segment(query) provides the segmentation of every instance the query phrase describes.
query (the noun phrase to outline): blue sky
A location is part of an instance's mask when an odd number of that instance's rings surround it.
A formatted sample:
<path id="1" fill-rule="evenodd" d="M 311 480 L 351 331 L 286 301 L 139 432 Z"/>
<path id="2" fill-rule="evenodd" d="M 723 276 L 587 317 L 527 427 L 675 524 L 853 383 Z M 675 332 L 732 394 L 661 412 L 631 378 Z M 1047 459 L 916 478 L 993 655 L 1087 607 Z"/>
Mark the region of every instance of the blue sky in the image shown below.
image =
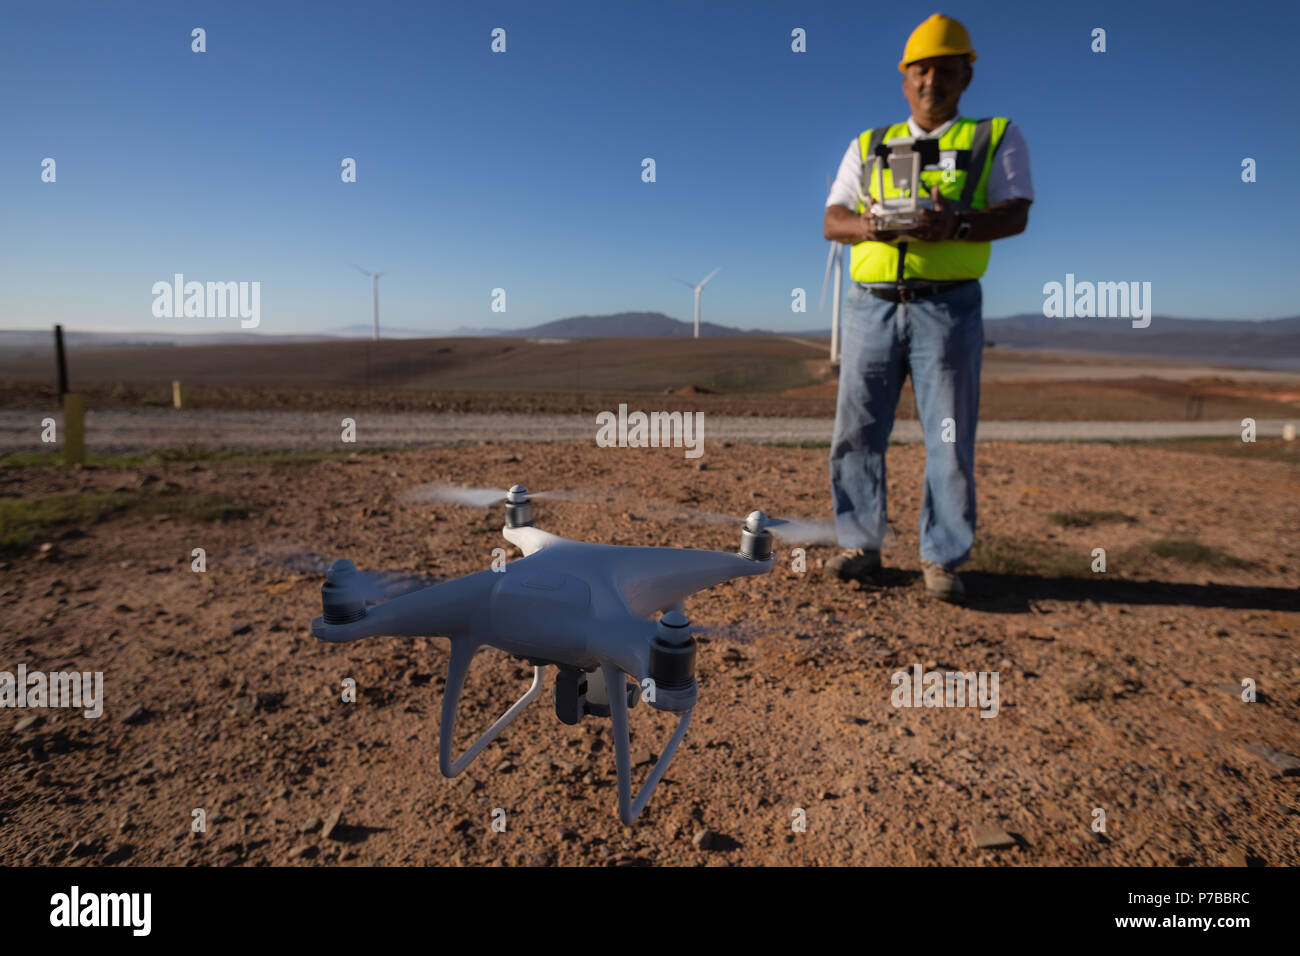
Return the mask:
<path id="1" fill-rule="evenodd" d="M 190 279 L 262 282 L 262 333 L 320 331 L 369 320 L 369 282 L 348 263 L 389 271 L 380 288 L 384 324 L 419 328 L 518 327 L 576 314 L 650 309 L 690 319 L 691 292 L 675 282 L 723 269 L 704 294 L 704 318 L 731 325 L 797 329 L 828 326 L 830 309 L 815 313 L 827 249 L 820 230 L 826 187 L 850 138 L 864 128 L 907 118 L 896 65 L 907 35 L 937 4 L 795 3 L 249 3 L 5 3 L 0 26 L 0 327 L 236 331 L 237 319 L 153 319 L 151 285 L 180 272 Z M 1261 319 L 1299 313 L 1293 290 L 1300 242 L 1296 60 L 1297 4 L 950 2 L 939 9 L 966 22 L 979 56 L 963 114 L 1012 116 L 1028 138 L 1037 194 L 1027 235 L 996 243 L 984 286 L 986 316 L 1041 310 L 1045 281 L 1150 280 L 1156 315 Z M 358 183 L 340 182 L 342 157 L 357 159 Z M 791 313 L 792 288 L 808 290 L 809 312 Z M 190 30 L 207 29 L 207 53 L 191 53 Z M 1107 30 L 1107 53 L 1090 52 L 1092 28 Z M 42 158 L 57 160 L 57 183 L 40 182 Z M 808 53 L 790 52 L 793 28 L 806 29 Z M 490 312 L 492 288 L 506 289 L 507 313 Z M 1242 158 L 1257 160 L 1258 182 L 1241 182 Z M 642 157 L 656 159 L 657 183 L 641 182 Z M 490 52 L 494 27 L 506 29 L 507 53 Z"/>

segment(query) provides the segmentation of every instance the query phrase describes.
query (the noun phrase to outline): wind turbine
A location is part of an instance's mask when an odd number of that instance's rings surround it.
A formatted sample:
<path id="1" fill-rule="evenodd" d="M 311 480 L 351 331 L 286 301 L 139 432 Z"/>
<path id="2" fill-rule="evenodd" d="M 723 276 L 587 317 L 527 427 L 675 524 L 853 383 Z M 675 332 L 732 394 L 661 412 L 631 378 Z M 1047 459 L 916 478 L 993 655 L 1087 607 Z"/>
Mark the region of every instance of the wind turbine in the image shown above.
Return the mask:
<path id="1" fill-rule="evenodd" d="M 693 284 L 680 279 L 676 280 L 689 287 L 694 289 L 694 338 L 698 339 L 700 331 L 701 293 L 703 289 L 712 278 L 721 270 L 719 266 L 697 284 Z"/>
<path id="2" fill-rule="evenodd" d="M 378 341 L 380 337 L 379 328 L 379 315 L 378 282 L 379 278 L 386 273 L 382 272 L 372 272 L 354 264 L 354 268 L 371 279 L 372 289 L 373 316 L 374 328 L 374 340 Z"/>
<path id="3" fill-rule="evenodd" d="M 838 347 L 839 324 L 842 295 L 842 277 L 843 247 L 837 240 L 830 240 L 828 255 L 819 304 L 819 314 L 823 307 L 833 262 L 834 268 L 834 296 L 832 308 L 832 321 L 830 355 L 830 365 L 835 365 L 839 362 Z M 829 176 L 827 182 L 827 190 L 829 195 L 831 184 Z"/>

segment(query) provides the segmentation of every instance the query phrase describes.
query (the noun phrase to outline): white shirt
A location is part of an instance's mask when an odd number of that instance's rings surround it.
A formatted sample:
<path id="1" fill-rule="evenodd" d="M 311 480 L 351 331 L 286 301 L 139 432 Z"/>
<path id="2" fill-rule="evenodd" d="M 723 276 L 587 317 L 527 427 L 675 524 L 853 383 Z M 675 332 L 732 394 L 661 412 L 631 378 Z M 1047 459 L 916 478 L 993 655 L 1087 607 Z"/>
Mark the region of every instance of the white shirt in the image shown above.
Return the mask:
<path id="1" fill-rule="evenodd" d="M 1034 197 L 1028 149 L 1023 136 L 1014 122 L 1009 122 L 994 154 L 987 187 L 988 204 L 992 205 L 1014 198 L 1024 198 L 1032 201 Z M 826 202 L 827 206 L 837 204 L 853 210 L 857 207 L 857 191 L 861 180 L 862 166 L 861 152 L 858 137 L 854 137 L 844 156 Z M 913 137 L 938 138 L 956 121 L 956 117 L 928 133 L 923 131 L 910 116 L 907 124 Z M 926 169 L 938 169 L 936 165 Z"/>

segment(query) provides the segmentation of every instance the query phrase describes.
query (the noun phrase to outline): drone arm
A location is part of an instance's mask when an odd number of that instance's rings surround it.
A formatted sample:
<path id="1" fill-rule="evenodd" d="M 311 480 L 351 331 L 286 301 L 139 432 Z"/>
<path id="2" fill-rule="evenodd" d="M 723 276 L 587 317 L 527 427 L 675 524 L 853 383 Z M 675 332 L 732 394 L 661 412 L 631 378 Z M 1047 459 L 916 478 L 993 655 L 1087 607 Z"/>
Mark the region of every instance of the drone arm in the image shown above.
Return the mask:
<path id="1" fill-rule="evenodd" d="M 486 602 L 493 586 L 500 580 L 493 571 L 483 571 L 465 577 L 449 580 L 390 600 L 366 609 L 366 615 L 351 623 L 329 624 L 322 617 L 312 620 L 312 634 L 320 640 L 328 642 L 347 642 L 373 636 L 431 636 L 456 634 L 468 628 L 476 611 Z"/>
<path id="2" fill-rule="evenodd" d="M 566 540 L 558 536 L 529 525 L 516 528 L 507 527 L 503 528 L 503 536 L 511 543 L 519 547 L 526 558 L 551 544 Z"/>
<path id="3" fill-rule="evenodd" d="M 687 596 L 735 578 L 768 573 L 775 567 L 775 557 L 760 561 L 747 559 L 737 554 L 699 550 L 646 548 L 625 561 L 619 587 L 632 613 L 647 619 L 660 610 L 680 607 Z"/>
<path id="4" fill-rule="evenodd" d="M 480 645 L 470 640 L 452 638 L 448 670 L 442 705 L 439 744 L 439 766 L 444 777 L 455 777 L 542 692 L 544 666 L 535 666 L 533 683 L 526 693 L 518 700 L 453 763 L 451 755 L 456 713 L 470 663 Z"/>
<path id="5" fill-rule="evenodd" d="M 678 725 L 635 798 L 632 797 L 628 711 L 626 695 L 612 690 L 609 694 L 619 792 L 619 815 L 625 826 L 634 823 L 646 806 L 653 791 L 662 778 L 673 755 L 683 739 L 690 722 L 691 711 L 687 710 L 681 715 Z M 601 664 L 606 688 L 617 689 L 623 688 L 623 672 L 613 665 Z"/>

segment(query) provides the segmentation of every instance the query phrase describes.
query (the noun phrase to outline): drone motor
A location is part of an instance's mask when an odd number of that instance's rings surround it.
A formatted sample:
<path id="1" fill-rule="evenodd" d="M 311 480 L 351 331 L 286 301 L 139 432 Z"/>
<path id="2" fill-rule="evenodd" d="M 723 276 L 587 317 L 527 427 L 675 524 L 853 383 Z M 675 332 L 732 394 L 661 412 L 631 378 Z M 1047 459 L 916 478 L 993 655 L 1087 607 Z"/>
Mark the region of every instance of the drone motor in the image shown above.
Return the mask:
<path id="1" fill-rule="evenodd" d="M 773 536 L 767 528 L 770 519 L 761 511 L 754 511 L 747 517 L 742 532 L 739 554 L 745 558 L 756 561 L 766 561 L 772 556 Z"/>
<path id="2" fill-rule="evenodd" d="M 519 483 L 510 488 L 506 498 L 506 526 L 510 528 L 518 528 L 532 526 L 533 522 L 533 512 L 532 503 L 526 488 Z"/>
<path id="3" fill-rule="evenodd" d="M 695 677 L 696 663 L 696 641 L 692 635 L 689 622 L 683 612 L 671 610 L 663 614 L 658 624 L 657 631 L 650 644 L 649 676 L 653 683 L 654 691 L 649 702 L 656 709 L 679 713 L 693 709 L 698 697 L 698 684 Z"/>
<path id="4" fill-rule="evenodd" d="M 322 588 L 323 617 L 326 624 L 348 624 L 362 619 L 366 613 L 366 594 L 362 580 L 353 562 L 346 559 L 338 559 L 328 568 L 326 581 Z"/>

